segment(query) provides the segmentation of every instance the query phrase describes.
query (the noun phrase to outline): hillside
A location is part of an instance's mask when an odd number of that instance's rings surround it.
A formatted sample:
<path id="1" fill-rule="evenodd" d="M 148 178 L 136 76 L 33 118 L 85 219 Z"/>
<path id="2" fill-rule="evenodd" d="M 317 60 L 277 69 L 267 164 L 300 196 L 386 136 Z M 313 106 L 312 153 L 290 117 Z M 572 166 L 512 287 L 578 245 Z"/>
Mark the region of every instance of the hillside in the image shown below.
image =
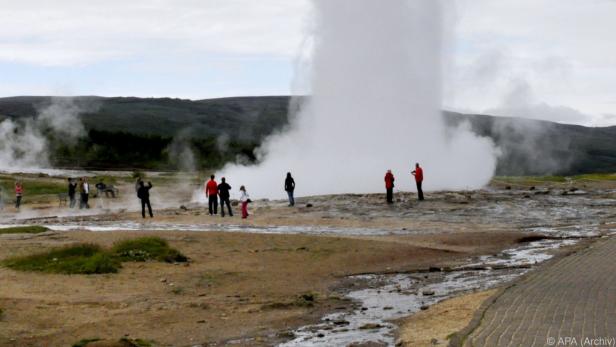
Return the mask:
<path id="1" fill-rule="evenodd" d="M 65 167 L 75 167 L 171 169 L 177 168 L 178 149 L 190 148 L 195 155 L 195 167 L 216 167 L 240 155 L 254 162 L 253 150 L 268 134 L 287 125 L 288 96 L 242 97 L 200 100 L 187 100 L 166 98 L 104 97 L 86 96 L 69 99 L 82 111 L 80 117 L 89 135 L 74 143 L 65 143 L 48 133 L 52 151 L 51 160 L 54 165 Z M 573 174 L 593 172 L 616 172 L 616 127 L 594 128 L 523 119 L 444 112 L 445 119 L 452 127 L 466 120 L 475 133 L 492 138 L 501 150 L 497 173 L 501 175 L 518 175 Z M 13 97 L 0 99 L 0 120 L 6 118 L 18 121 L 34 117 L 53 101 L 51 97 Z"/>

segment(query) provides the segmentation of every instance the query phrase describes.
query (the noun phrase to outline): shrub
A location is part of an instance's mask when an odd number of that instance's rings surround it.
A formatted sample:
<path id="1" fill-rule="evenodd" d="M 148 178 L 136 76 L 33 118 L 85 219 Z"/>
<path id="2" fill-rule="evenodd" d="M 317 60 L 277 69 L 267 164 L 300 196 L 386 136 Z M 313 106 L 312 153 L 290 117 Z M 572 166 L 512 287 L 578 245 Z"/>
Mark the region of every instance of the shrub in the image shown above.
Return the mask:
<path id="1" fill-rule="evenodd" d="M 82 244 L 27 256 L 13 258 L 4 261 L 4 265 L 15 270 L 26 271 L 34 271 L 50 273 L 73 274 L 93 274 L 116 273 L 121 266 L 120 262 L 116 259 L 103 251 L 98 245 Z"/>
<path id="2" fill-rule="evenodd" d="M 164 239 L 157 237 L 143 237 L 141 238 L 126 240 L 116 243 L 112 249 L 113 254 L 123 261 L 145 261 L 154 260 L 168 262 L 186 262 L 188 258 L 175 249 L 171 248 Z"/>

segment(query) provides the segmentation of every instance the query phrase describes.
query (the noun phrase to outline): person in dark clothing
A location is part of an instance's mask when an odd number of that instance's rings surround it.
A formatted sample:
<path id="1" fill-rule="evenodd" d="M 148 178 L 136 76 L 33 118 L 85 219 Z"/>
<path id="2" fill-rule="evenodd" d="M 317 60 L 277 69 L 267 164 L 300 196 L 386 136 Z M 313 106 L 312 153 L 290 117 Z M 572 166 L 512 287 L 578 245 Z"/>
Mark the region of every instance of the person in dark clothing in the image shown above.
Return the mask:
<path id="1" fill-rule="evenodd" d="M 142 218 L 146 218 L 145 212 L 145 208 L 147 204 L 149 214 L 151 218 L 153 218 L 153 214 L 149 198 L 149 191 L 152 187 L 151 181 L 150 183 L 149 181 L 147 187 L 142 180 L 141 182 L 140 180 L 137 195 L 140 200 L 141 200 L 142 210 Z"/>
<path id="2" fill-rule="evenodd" d="M 102 197 L 102 195 L 105 191 L 107 187 L 107 186 L 101 179 L 95 186 L 97 189 L 97 197 Z"/>
<path id="3" fill-rule="evenodd" d="M 212 215 L 217 214 L 218 200 L 218 186 L 215 180 L 215 175 L 211 175 L 210 180 L 206 183 L 205 188 L 205 193 L 208 200 L 209 213 L 212 217 Z"/>
<path id="4" fill-rule="evenodd" d="M 386 193 L 386 197 L 387 203 L 392 204 L 393 202 L 393 195 L 394 181 L 395 179 L 393 173 L 389 170 L 388 170 L 385 176 L 384 181 L 385 179 Z"/>
<path id="5" fill-rule="evenodd" d="M 410 173 L 415 177 L 418 195 L 418 199 L 423 202 L 424 198 L 424 197 L 422 189 L 423 175 L 423 170 L 420 166 L 419 163 L 416 163 L 416 169 Z"/>
<path id="6" fill-rule="evenodd" d="M 285 191 L 287 192 L 289 200 L 289 206 L 293 206 L 295 205 L 294 196 L 295 182 L 290 172 L 288 172 L 285 181 Z"/>
<path id="7" fill-rule="evenodd" d="M 228 209 L 229 215 L 231 218 L 233 215 L 230 202 L 230 195 L 229 191 L 231 190 L 231 186 L 226 182 L 226 178 L 222 177 L 221 182 L 217 187 L 221 210 L 221 216 L 224 217 L 225 215 L 225 203 Z"/>
<path id="8" fill-rule="evenodd" d="M 77 184 L 72 178 L 68 178 L 68 188 L 69 206 L 70 208 L 74 208 L 76 204 L 76 200 L 75 197 L 77 188 Z"/>

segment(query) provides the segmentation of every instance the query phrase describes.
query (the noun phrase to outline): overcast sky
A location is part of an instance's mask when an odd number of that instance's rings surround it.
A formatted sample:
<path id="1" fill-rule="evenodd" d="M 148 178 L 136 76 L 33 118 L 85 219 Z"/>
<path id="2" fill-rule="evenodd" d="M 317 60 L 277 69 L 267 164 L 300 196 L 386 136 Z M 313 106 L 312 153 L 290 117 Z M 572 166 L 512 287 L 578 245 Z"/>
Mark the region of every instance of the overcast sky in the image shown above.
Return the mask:
<path id="1" fill-rule="evenodd" d="M 78 0 L 0 0 L 0 96 L 29 95 L 86 95 L 160 97 L 164 96 L 197 99 L 227 96 L 289 94 L 293 73 L 293 65 L 309 23 L 310 4 L 308 0 L 123 0 L 88 1 Z M 589 125 L 616 125 L 616 0 L 444 0 L 451 11 L 454 36 L 445 83 L 444 107 L 452 110 L 534 118 Z"/>

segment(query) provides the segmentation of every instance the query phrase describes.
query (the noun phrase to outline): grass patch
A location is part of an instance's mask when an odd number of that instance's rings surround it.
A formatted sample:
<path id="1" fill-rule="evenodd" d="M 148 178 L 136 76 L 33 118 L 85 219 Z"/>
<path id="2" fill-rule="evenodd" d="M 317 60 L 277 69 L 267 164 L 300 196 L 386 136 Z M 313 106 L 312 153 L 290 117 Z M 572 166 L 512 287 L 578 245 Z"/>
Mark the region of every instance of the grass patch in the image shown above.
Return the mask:
<path id="1" fill-rule="evenodd" d="M 53 250 L 43 253 L 9 259 L 3 262 L 5 266 L 15 270 L 67 274 L 94 274 L 117 273 L 122 264 L 116 259 L 102 250 L 99 246 L 90 244 L 82 244 Z"/>
<path id="2" fill-rule="evenodd" d="M 572 178 L 575 180 L 583 180 L 602 181 L 615 181 L 616 179 L 616 174 L 610 173 L 595 173 L 593 174 L 586 174 L 575 176 Z"/>
<path id="3" fill-rule="evenodd" d="M 170 247 L 166 240 L 158 237 L 143 237 L 141 238 L 133 239 L 121 241 L 115 244 L 112 249 L 112 253 L 117 257 L 123 261 L 135 261 L 140 262 L 154 260 L 172 263 L 175 262 L 187 262 L 187 257 L 175 249 Z"/>
<path id="4" fill-rule="evenodd" d="M 313 293 L 304 293 L 295 298 L 296 299 L 292 301 L 278 302 L 274 302 L 262 305 L 261 309 L 265 310 L 269 310 L 286 309 L 297 307 L 301 307 L 305 308 L 312 307 L 315 305 L 317 298 L 317 294 Z"/>
<path id="5" fill-rule="evenodd" d="M 76 343 L 71 346 L 74 347 L 87 347 L 91 343 L 100 341 L 105 342 L 110 345 L 116 346 L 129 347 L 151 347 L 152 343 L 146 340 L 140 339 L 132 339 L 124 337 L 114 342 L 97 338 L 87 339 L 83 339 Z"/>
<path id="6" fill-rule="evenodd" d="M 149 341 L 141 339 L 135 339 L 123 338 L 119 340 L 121 341 L 120 342 L 125 344 L 126 346 L 135 347 L 150 347 L 153 345 Z"/>
<path id="7" fill-rule="evenodd" d="M 540 183 L 562 183 L 582 181 L 616 181 L 616 173 L 592 173 L 590 174 L 583 174 L 572 176 L 498 176 L 493 178 L 493 181 L 497 183 L 502 183 L 519 184 L 530 185 Z"/>
<path id="8" fill-rule="evenodd" d="M 0 234 L 36 234 L 45 232 L 50 230 L 48 228 L 41 226 L 21 226 L 17 227 L 13 227 L 5 228 L 0 229 Z"/>
<path id="9" fill-rule="evenodd" d="M 89 244 L 83 244 L 57 249 L 42 253 L 19 257 L 11 258 L 2 262 L 3 265 L 15 270 L 65 274 L 94 274 L 117 273 L 123 261 L 144 261 L 185 262 L 189 259 L 181 253 L 170 247 L 166 241 L 157 237 L 145 237 L 122 241 L 115 244 L 111 250 L 106 250 L 97 245 Z"/>
<path id="10" fill-rule="evenodd" d="M 31 196 L 62 193 L 67 191 L 67 185 L 63 181 L 57 180 L 53 180 L 48 178 L 36 179 L 26 178 L 21 180 L 24 187 L 24 196 Z M 0 178 L 0 183 L 6 195 L 14 195 L 14 186 L 16 179 L 14 178 Z"/>
<path id="11" fill-rule="evenodd" d="M 83 339 L 72 345 L 72 347 L 85 347 L 92 342 L 102 341 L 101 340 L 100 338 L 92 338 L 90 339 Z"/>

